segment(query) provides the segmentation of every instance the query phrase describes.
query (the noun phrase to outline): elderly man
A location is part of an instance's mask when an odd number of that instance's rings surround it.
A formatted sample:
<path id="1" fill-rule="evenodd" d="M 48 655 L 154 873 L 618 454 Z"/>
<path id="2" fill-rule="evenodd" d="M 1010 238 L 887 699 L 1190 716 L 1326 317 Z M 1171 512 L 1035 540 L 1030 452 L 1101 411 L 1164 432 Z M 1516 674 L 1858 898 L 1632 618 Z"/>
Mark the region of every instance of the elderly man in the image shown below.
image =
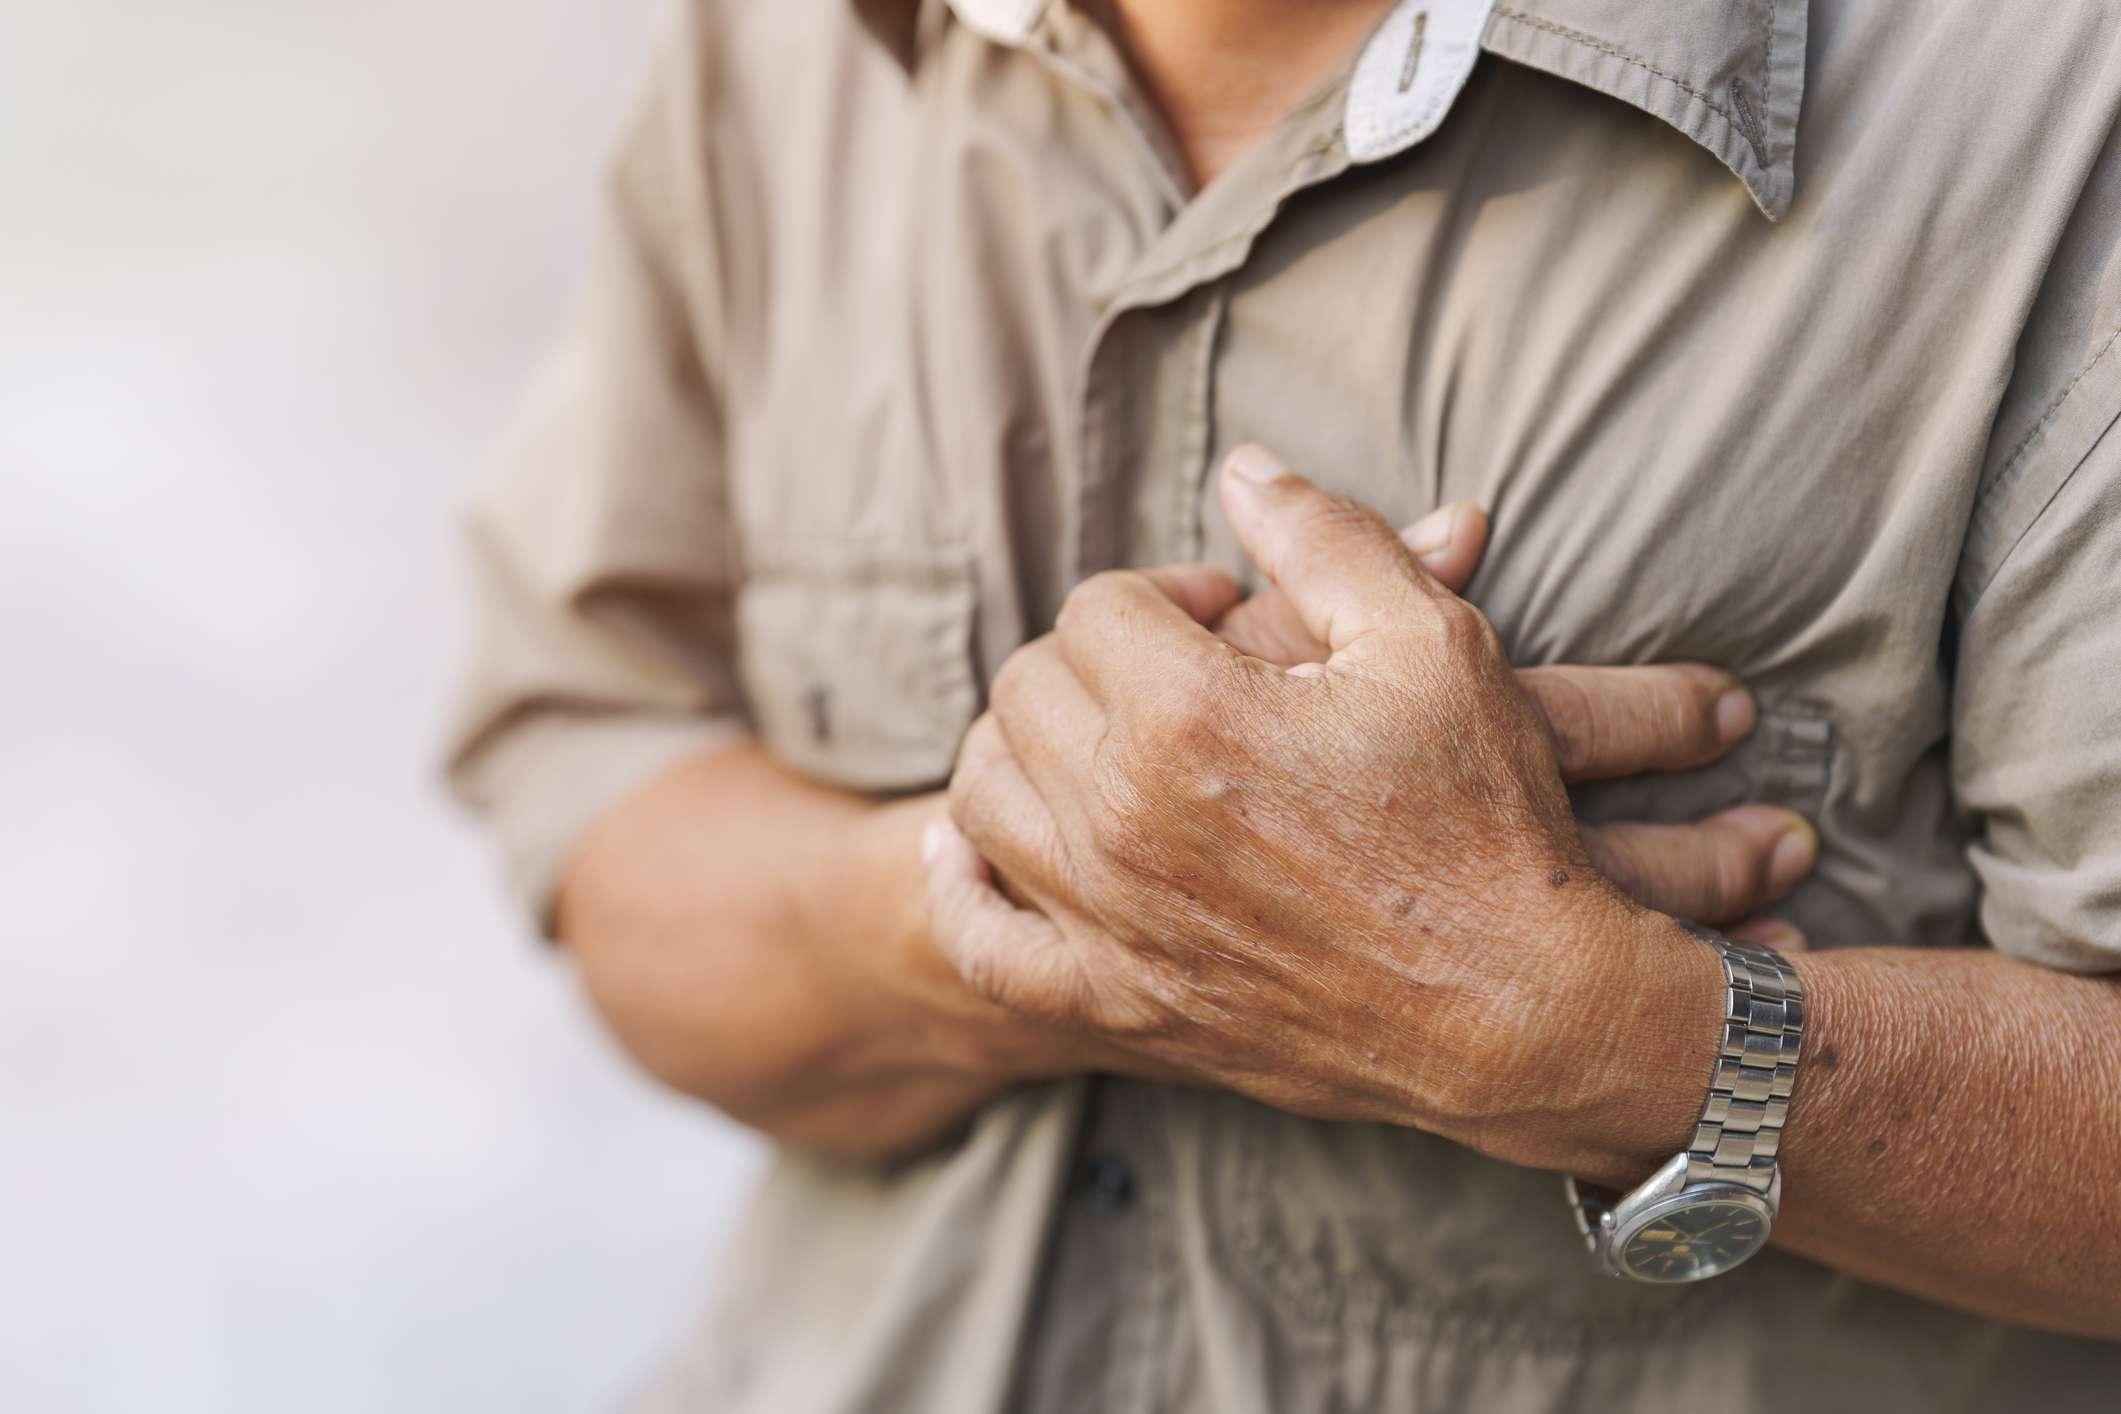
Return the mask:
<path id="1" fill-rule="evenodd" d="M 688 5 L 617 162 L 595 299 L 474 522 L 482 621 L 454 768 L 618 1036 L 649 1071 L 773 1135 L 782 1154 L 722 1260 L 715 1311 L 648 1405 L 729 1411 L 2113 1409 L 2121 1382 L 2121 618 L 2121 11 L 2098 0 L 2019 8 L 1893 0 L 803 0 L 743 5 Z"/>

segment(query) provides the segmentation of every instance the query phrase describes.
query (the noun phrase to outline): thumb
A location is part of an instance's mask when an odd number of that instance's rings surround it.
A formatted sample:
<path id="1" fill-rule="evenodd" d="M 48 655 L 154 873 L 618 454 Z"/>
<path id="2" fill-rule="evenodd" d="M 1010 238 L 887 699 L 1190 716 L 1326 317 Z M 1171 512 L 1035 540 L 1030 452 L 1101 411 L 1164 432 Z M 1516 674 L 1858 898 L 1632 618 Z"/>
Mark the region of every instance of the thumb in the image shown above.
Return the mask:
<path id="1" fill-rule="evenodd" d="M 1324 662 L 1330 652 L 1310 634 L 1283 592 L 1270 586 L 1236 604 L 1213 625 L 1215 632 L 1241 652 L 1285 668 Z M 1475 503 L 1461 501 L 1439 508 L 1401 531 L 1399 536 L 1422 565 L 1444 587 L 1458 593 L 1472 577 L 1484 550 L 1489 523 L 1485 514 Z"/>
<path id="2" fill-rule="evenodd" d="M 1224 462 L 1222 502 L 1239 540 L 1259 568 L 1284 593 L 1312 636 L 1337 655 L 1385 626 L 1404 622 L 1447 594 L 1426 573 L 1390 526 L 1377 513 L 1344 498 L 1332 496 L 1290 471 L 1264 449 L 1250 444 L 1236 448 Z"/>

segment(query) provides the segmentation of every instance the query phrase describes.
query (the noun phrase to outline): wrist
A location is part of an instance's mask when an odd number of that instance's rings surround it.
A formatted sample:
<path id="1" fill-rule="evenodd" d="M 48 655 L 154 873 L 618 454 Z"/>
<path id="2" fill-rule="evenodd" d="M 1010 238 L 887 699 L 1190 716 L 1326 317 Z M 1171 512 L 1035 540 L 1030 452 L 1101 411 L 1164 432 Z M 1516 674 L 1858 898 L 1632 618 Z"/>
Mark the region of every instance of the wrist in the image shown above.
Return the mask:
<path id="1" fill-rule="evenodd" d="M 1530 1065 L 1515 1083 L 1524 1090 L 1521 1122 L 1501 1127 L 1477 1148 L 1523 1166 L 1561 1171 L 1610 1186 L 1630 1187 L 1687 1145 L 1700 1114 L 1721 1039 L 1722 983 L 1717 957 L 1674 919 L 1615 895 L 1595 900 L 1550 928 L 1567 950 L 1564 964 L 1543 969 L 1542 995 L 1524 999 L 1517 1008 Z"/>
<path id="2" fill-rule="evenodd" d="M 872 806 L 858 830 L 848 869 L 854 881 L 848 892 L 860 900 L 859 911 L 839 932 L 843 944 L 859 952 L 842 969 L 851 987 L 868 995 L 907 1063 L 997 1085 L 1056 1074 L 1050 1039 L 1041 1028 L 1008 1013 L 973 992 L 937 948 L 932 931 L 920 839 L 931 821 L 948 818 L 947 796 L 937 792 Z"/>
<path id="3" fill-rule="evenodd" d="M 1577 1044 L 1597 1058 L 1586 1065 L 1587 1089 L 1581 1105 L 1557 1136 L 1550 1166 L 1608 1186 L 1625 1187 L 1637 1183 L 1689 1144 L 1699 1120 L 1722 1042 L 1725 1009 L 1722 969 L 1715 952 L 1669 916 L 1641 909 L 1629 934 L 1630 946 L 1617 954 L 1604 999 L 1595 1010 L 1606 1013 L 1604 1036 L 1586 1035 Z"/>
<path id="4" fill-rule="evenodd" d="M 949 1013 L 956 978 L 932 944 L 919 842 L 927 822 L 947 813 L 943 796 L 930 794 L 868 806 L 855 829 L 846 855 L 836 865 L 836 875 L 817 880 L 818 909 L 832 916 L 820 918 L 814 927 L 844 954 L 837 969 L 850 988 L 879 1001 L 902 1029 L 911 1020 L 924 1026 L 938 1013 Z"/>

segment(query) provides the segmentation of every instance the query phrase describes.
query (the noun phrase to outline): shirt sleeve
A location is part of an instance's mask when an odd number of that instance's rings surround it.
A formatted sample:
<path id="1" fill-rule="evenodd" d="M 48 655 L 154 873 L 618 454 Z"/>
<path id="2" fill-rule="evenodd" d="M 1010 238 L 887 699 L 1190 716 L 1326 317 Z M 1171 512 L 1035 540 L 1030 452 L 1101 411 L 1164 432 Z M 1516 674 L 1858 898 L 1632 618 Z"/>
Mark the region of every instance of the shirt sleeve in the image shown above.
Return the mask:
<path id="1" fill-rule="evenodd" d="M 1971 859 L 1983 888 L 1980 924 L 1997 948 L 2051 966 L 2081 972 L 2121 972 L 2121 430 L 2112 431 L 2044 510 L 1986 590 L 1962 630 L 1954 714 L 1953 765 L 1958 800 L 1972 818 Z"/>
<path id="2" fill-rule="evenodd" d="M 2121 973 L 2121 424 L 2121 147 L 2095 176 L 2060 248 L 2020 349 L 2014 390 L 1963 551 L 1955 611 L 1959 628 L 1953 709 L 1952 763 L 1955 791 L 1969 830 L 1970 858 L 1982 886 L 1981 929 L 1996 948 L 2044 965 L 2083 973 Z"/>
<path id="3" fill-rule="evenodd" d="M 493 471 L 474 492 L 467 515 L 473 626 L 446 749 L 450 786 L 494 831 L 511 884 L 543 923 L 564 860 L 591 819 L 680 757 L 746 735 L 746 710 L 734 665 L 732 603 L 736 579 L 715 374 L 719 321 L 714 234 L 706 200 L 705 50 L 689 23 L 673 34 L 609 171 L 591 283 L 572 334 L 537 377 Z"/>

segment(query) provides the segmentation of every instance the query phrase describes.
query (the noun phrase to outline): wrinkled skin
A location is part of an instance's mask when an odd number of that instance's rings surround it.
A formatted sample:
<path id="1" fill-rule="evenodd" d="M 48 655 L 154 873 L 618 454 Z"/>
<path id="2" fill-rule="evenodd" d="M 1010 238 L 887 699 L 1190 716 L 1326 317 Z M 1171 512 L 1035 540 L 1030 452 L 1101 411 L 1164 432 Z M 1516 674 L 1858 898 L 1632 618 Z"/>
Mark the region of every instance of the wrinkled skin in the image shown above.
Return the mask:
<path id="1" fill-rule="evenodd" d="M 1264 483 L 1229 477 L 1225 501 L 1248 549 L 1331 657 L 1287 668 L 1245 653 L 1202 628 L 1230 610 L 1238 592 L 1227 576 L 1197 568 L 1098 575 L 1071 595 L 1054 634 L 1012 657 L 995 685 L 993 711 L 969 737 L 951 792 L 955 824 L 1022 902 L 1009 928 L 964 929 L 944 950 L 975 990 L 1032 1020 L 1087 1030 L 1188 1076 L 1319 1117 L 1493 1122 L 1525 1095 L 1544 1108 L 1569 1101 L 1559 1066 L 1525 1038 L 1519 984 L 1536 973 L 1542 997 L 1557 980 L 1596 965 L 1578 944 L 1658 946 L 1623 893 L 1595 870 L 1571 813 L 1551 732 L 1479 612 L 1434 582 L 1373 513 L 1285 475 Z"/>

